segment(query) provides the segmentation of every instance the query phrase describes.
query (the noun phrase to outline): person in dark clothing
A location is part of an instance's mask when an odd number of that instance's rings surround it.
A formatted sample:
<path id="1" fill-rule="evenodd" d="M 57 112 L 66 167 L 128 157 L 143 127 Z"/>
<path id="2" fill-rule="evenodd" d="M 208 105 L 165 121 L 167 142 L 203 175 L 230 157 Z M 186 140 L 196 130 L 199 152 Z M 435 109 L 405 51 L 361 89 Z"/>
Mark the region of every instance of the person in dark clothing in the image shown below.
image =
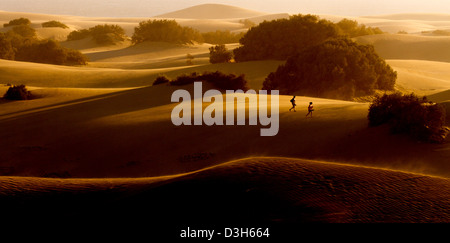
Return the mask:
<path id="1" fill-rule="evenodd" d="M 314 111 L 313 102 L 310 102 L 310 103 L 308 107 L 308 112 L 306 116 L 307 118 L 310 113 L 312 118 L 312 112 Z"/>
<path id="2" fill-rule="evenodd" d="M 292 107 L 288 110 L 291 111 L 293 108 L 294 112 L 296 112 L 295 107 L 296 107 L 295 98 L 297 96 L 295 96 L 289 101 L 292 103 Z"/>

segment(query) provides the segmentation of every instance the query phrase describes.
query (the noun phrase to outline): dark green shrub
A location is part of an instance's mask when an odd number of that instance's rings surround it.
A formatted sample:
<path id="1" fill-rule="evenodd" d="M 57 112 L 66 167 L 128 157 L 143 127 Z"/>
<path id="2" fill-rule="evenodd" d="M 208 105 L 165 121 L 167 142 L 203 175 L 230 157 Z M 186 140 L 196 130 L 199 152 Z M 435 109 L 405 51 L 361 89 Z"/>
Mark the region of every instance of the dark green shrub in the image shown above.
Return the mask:
<path id="1" fill-rule="evenodd" d="M 79 51 L 61 47 L 59 43 L 53 40 L 46 40 L 42 41 L 37 41 L 25 44 L 20 48 L 18 50 L 16 54 L 16 60 L 21 61 L 33 62 L 50 64 L 61 65 L 85 65 L 87 62 L 87 58 Z"/>
<path id="2" fill-rule="evenodd" d="M 90 36 L 90 34 L 89 30 L 85 29 L 81 29 L 83 30 L 77 30 L 70 32 L 68 36 L 67 35 L 67 40 L 70 41 L 80 40 L 86 38 Z"/>
<path id="3" fill-rule="evenodd" d="M 51 21 L 45 22 L 40 25 L 43 25 L 41 26 L 45 28 L 52 27 L 57 27 L 65 29 L 69 28 L 68 26 L 58 21 L 53 20 Z"/>
<path id="4" fill-rule="evenodd" d="M 4 59 L 51 64 L 62 65 L 85 65 L 87 62 L 87 58 L 81 52 L 60 46 L 59 42 L 52 40 L 44 40 L 40 41 L 35 38 L 35 30 L 25 25 L 19 25 L 21 26 L 16 26 L 5 34 L 0 33 L 0 58 Z M 18 29 L 24 31 L 18 31 Z M 29 30 L 33 30 L 30 33 Z"/>
<path id="5" fill-rule="evenodd" d="M 336 24 L 341 34 L 345 35 L 352 38 L 354 37 L 368 35 L 381 34 L 385 33 L 382 31 L 378 28 L 367 27 L 363 24 L 359 25 L 357 21 L 344 18 Z"/>
<path id="6" fill-rule="evenodd" d="M 215 72 L 205 72 L 202 74 L 198 74 L 194 72 L 190 74 L 184 74 L 179 76 L 174 80 L 170 81 L 170 85 L 174 85 L 178 86 L 190 84 L 199 81 L 203 82 L 203 81 L 211 83 L 217 88 L 221 90 L 240 90 L 247 91 L 249 88 L 244 74 L 237 76 L 234 74 L 225 74 L 217 71 Z"/>
<path id="7" fill-rule="evenodd" d="M 331 39 L 318 45 L 309 48 L 300 53 L 290 57 L 284 65 L 279 66 L 276 72 L 269 74 L 263 84 L 263 89 L 268 90 L 280 90 L 280 94 L 290 94 L 294 93 L 301 95 L 319 97 L 334 98 L 350 100 L 354 97 L 364 96 L 373 94 L 375 90 L 393 90 L 397 76 L 396 72 L 382 59 L 376 54 L 372 46 L 360 45 L 350 39 L 342 38 L 337 39 Z"/>
<path id="8" fill-rule="evenodd" d="M 181 86 L 193 83 L 197 81 L 204 81 L 202 80 L 201 79 L 201 75 L 199 75 L 195 72 L 188 74 L 183 74 L 179 76 L 175 79 L 170 82 L 171 85 Z"/>
<path id="9" fill-rule="evenodd" d="M 231 61 L 233 55 L 231 51 L 227 51 L 229 50 L 225 47 L 226 46 L 222 44 L 220 45 L 213 46 L 209 48 L 210 54 L 210 63 L 214 64 L 215 63 L 226 63 Z"/>
<path id="10" fill-rule="evenodd" d="M 9 32 L 10 33 L 18 35 L 22 37 L 22 38 L 35 39 L 36 37 L 36 30 L 31 27 L 27 25 L 16 25 L 18 26 L 14 26 Z"/>
<path id="11" fill-rule="evenodd" d="M 13 26 L 26 25 L 30 25 L 31 23 L 31 21 L 29 19 L 25 18 L 17 18 L 19 19 L 14 19 L 3 25 L 5 27 Z"/>
<path id="12" fill-rule="evenodd" d="M 317 16 L 307 15 L 295 15 L 287 19 L 282 19 L 274 20 L 269 22 L 265 21 L 261 23 L 257 26 L 250 29 L 240 40 L 241 47 L 234 50 L 234 57 L 237 62 L 256 60 L 264 60 L 268 59 L 285 60 L 290 56 L 296 53 L 323 42 L 327 39 L 333 37 L 337 37 L 338 33 L 337 29 L 333 23 L 327 20 L 320 20 Z"/>
<path id="13" fill-rule="evenodd" d="M 295 15 L 287 19 L 278 19 L 269 22 L 265 21 L 256 26 L 251 28 L 240 40 L 241 47 L 234 50 L 234 55 L 236 62 L 273 59 L 280 60 L 285 60 L 289 57 L 295 54 L 325 41 L 330 38 L 336 38 L 342 35 L 353 37 L 364 35 L 379 34 L 384 33 L 378 28 L 367 27 L 364 25 L 360 25 L 355 21 L 344 19 L 336 24 L 313 15 Z"/>
<path id="14" fill-rule="evenodd" d="M 27 100 L 32 98 L 31 92 L 27 90 L 26 86 L 24 85 L 20 85 L 16 86 L 14 85 L 9 88 L 3 97 L 4 99 L 13 100 Z"/>
<path id="15" fill-rule="evenodd" d="M 93 27 L 89 29 L 90 34 L 93 38 L 98 44 L 115 44 L 116 42 L 125 40 L 125 32 L 123 28 L 118 25 L 110 25 L 107 24 L 103 25 L 98 25 Z"/>
<path id="16" fill-rule="evenodd" d="M 15 56 L 15 52 L 10 40 L 5 33 L 0 33 L 0 59 L 14 60 Z"/>
<path id="17" fill-rule="evenodd" d="M 125 32 L 123 28 L 118 25 L 110 25 L 106 24 L 104 25 L 97 25 L 88 29 L 77 30 L 70 33 L 67 38 L 68 41 L 80 40 L 88 37 L 92 37 L 94 41 L 98 44 L 103 45 L 111 45 L 116 43 L 116 42 L 125 40 Z"/>
<path id="18" fill-rule="evenodd" d="M 154 86 L 157 85 L 170 82 L 170 81 L 166 76 L 162 75 L 158 76 L 155 80 L 152 85 Z"/>
<path id="19" fill-rule="evenodd" d="M 240 89 L 246 92 L 249 88 L 244 74 L 237 76 L 233 74 L 225 74 L 218 71 L 214 72 L 206 72 L 200 77 L 204 80 L 208 82 L 213 83 L 215 87 L 221 90 L 238 90 Z"/>
<path id="20" fill-rule="evenodd" d="M 392 133 L 408 134 L 418 140 L 429 142 L 443 142 L 446 135 L 446 131 L 444 127 L 445 123 L 445 109 L 440 105 L 428 101 L 426 97 L 420 98 L 413 94 L 405 95 L 399 93 L 395 93 L 390 95 L 384 95 L 375 99 L 370 106 L 368 116 L 369 126 L 378 126 L 384 124 L 389 124 Z"/>
<path id="21" fill-rule="evenodd" d="M 199 42 L 203 42 L 203 39 L 199 31 L 193 29 L 189 27 L 183 27 L 178 24 L 175 20 L 149 20 L 140 22 L 138 27 L 135 27 L 134 33 L 132 37 L 132 42 L 135 44 L 141 43 L 147 41 L 159 42 L 180 43 L 184 44 L 187 43 L 191 43 L 194 41 Z"/>

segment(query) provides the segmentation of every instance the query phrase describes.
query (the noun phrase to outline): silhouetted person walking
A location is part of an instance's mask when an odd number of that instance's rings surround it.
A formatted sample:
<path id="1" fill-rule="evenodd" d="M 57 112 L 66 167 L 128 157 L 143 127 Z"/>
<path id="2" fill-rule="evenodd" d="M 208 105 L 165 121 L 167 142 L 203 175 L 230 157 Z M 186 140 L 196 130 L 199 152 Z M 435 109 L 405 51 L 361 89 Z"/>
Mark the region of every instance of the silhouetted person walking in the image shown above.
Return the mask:
<path id="1" fill-rule="evenodd" d="M 309 106 L 308 107 L 308 112 L 306 116 L 307 118 L 310 113 L 312 118 L 312 113 L 314 110 L 313 106 L 313 102 L 310 102 Z"/>
<path id="2" fill-rule="evenodd" d="M 296 112 L 295 107 L 296 107 L 295 98 L 297 96 L 295 96 L 289 101 L 292 103 L 292 107 L 288 110 L 291 111 L 293 108 L 294 112 Z"/>

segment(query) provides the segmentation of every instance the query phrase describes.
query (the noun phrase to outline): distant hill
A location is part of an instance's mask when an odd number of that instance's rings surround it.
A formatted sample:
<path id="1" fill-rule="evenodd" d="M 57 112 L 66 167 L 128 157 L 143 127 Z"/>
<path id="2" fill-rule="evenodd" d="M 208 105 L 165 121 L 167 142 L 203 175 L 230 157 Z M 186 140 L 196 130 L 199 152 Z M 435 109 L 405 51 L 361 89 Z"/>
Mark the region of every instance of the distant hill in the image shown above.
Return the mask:
<path id="1" fill-rule="evenodd" d="M 242 18 L 247 18 L 259 16 L 263 15 L 267 15 L 269 13 L 260 12 L 246 9 L 227 5 L 217 4 L 203 4 L 172 12 L 161 15 L 154 17 L 161 18 L 174 18 L 197 19 L 219 19 Z"/>
<path id="2" fill-rule="evenodd" d="M 386 59 L 398 59 L 423 60 L 445 62 L 450 62 L 450 37 L 444 36 L 443 37 L 411 35 L 393 34 L 383 34 L 381 35 L 363 36 L 355 38 L 358 43 L 375 45 L 374 46 L 379 55 Z"/>
<path id="3" fill-rule="evenodd" d="M 371 16 L 366 16 L 363 18 L 389 19 L 392 20 L 415 20 L 436 21 L 450 21 L 450 14 L 427 13 L 400 13 L 398 14 L 383 15 Z"/>

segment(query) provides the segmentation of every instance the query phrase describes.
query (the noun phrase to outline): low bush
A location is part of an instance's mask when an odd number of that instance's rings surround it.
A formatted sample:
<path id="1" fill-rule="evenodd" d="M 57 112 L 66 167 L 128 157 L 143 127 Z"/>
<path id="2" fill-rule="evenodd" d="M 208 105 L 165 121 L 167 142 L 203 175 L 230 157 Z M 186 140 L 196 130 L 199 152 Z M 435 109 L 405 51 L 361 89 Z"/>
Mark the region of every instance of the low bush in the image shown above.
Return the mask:
<path id="1" fill-rule="evenodd" d="M 210 54 L 210 63 L 214 64 L 217 63 L 225 63 L 230 62 L 233 56 L 233 53 L 227 49 L 225 45 L 221 44 L 222 45 L 216 45 L 209 48 Z"/>
<path id="2" fill-rule="evenodd" d="M 22 84 L 23 85 L 14 86 L 16 85 L 9 87 L 9 88 L 3 97 L 4 99 L 11 100 L 27 100 L 32 98 L 31 92 L 27 90 L 26 86 Z"/>
<path id="3" fill-rule="evenodd" d="M 18 26 L 14 26 L 9 32 L 8 30 L 8 34 L 15 35 L 13 34 L 18 35 L 23 38 L 30 39 L 35 39 L 37 38 L 35 29 L 27 25 L 16 25 Z"/>
<path id="4" fill-rule="evenodd" d="M 390 95 L 386 94 L 380 97 L 376 97 L 370 106 L 368 116 L 369 126 L 378 126 L 384 124 L 389 124 L 392 133 L 408 134 L 419 141 L 432 142 L 443 142 L 447 134 L 447 129 L 444 127 L 445 123 L 445 110 L 441 105 L 430 102 L 426 97 L 420 98 L 413 94 L 405 95 L 399 93 L 395 93 Z"/>
<path id="5" fill-rule="evenodd" d="M 217 88 L 221 90 L 240 90 L 247 91 L 249 88 L 244 74 L 238 76 L 234 74 L 225 74 L 218 71 L 214 72 L 205 72 L 201 74 L 194 72 L 190 74 L 184 74 L 179 76 L 175 79 L 170 82 L 170 85 L 174 85 L 179 86 L 184 85 L 191 84 L 197 81 L 203 81 L 211 83 Z"/>
<path id="6" fill-rule="evenodd" d="M 88 29 L 84 29 L 73 31 L 66 37 L 68 41 L 80 40 L 88 37 L 92 37 L 94 41 L 98 44 L 105 45 L 111 45 L 117 42 L 125 40 L 125 32 L 123 28 L 117 25 L 110 25 L 106 24 L 104 25 L 97 25 L 93 27 Z"/>
<path id="7" fill-rule="evenodd" d="M 80 40 L 86 38 L 90 36 L 90 34 L 89 30 L 85 29 L 81 29 L 83 30 L 77 30 L 70 32 L 68 36 L 67 35 L 67 40 L 69 41 Z"/>
<path id="8" fill-rule="evenodd" d="M 68 26 L 58 21 L 53 20 L 51 21 L 45 22 L 41 24 L 43 28 L 53 27 L 57 27 L 65 29 L 69 28 Z"/>
<path id="9" fill-rule="evenodd" d="M 167 77 L 163 75 L 159 75 L 155 80 L 152 85 L 154 86 L 157 85 L 170 82 L 170 81 Z"/>
<path id="10" fill-rule="evenodd" d="M 136 44 L 148 41 L 157 42 L 182 43 L 183 44 L 197 42 L 203 42 L 203 38 L 199 31 L 189 27 L 183 27 L 174 20 L 147 20 L 139 23 L 139 26 L 135 27 L 134 33 L 132 37 L 132 42 Z"/>
<path id="11" fill-rule="evenodd" d="M 7 27 L 11 26 L 26 25 L 30 25 L 31 23 L 31 21 L 29 19 L 25 18 L 22 17 L 22 18 L 15 19 L 11 20 L 7 23 L 6 23 L 2 26 Z"/>
<path id="12" fill-rule="evenodd" d="M 79 51 L 66 48 L 62 47 L 58 42 L 51 40 L 45 40 L 43 41 L 38 41 L 30 43 L 24 45 L 17 51 L 15 60 L 22 61 L 42 63 L 60 65 L 85 65 L 87 62 L 87 58 Z"/>

